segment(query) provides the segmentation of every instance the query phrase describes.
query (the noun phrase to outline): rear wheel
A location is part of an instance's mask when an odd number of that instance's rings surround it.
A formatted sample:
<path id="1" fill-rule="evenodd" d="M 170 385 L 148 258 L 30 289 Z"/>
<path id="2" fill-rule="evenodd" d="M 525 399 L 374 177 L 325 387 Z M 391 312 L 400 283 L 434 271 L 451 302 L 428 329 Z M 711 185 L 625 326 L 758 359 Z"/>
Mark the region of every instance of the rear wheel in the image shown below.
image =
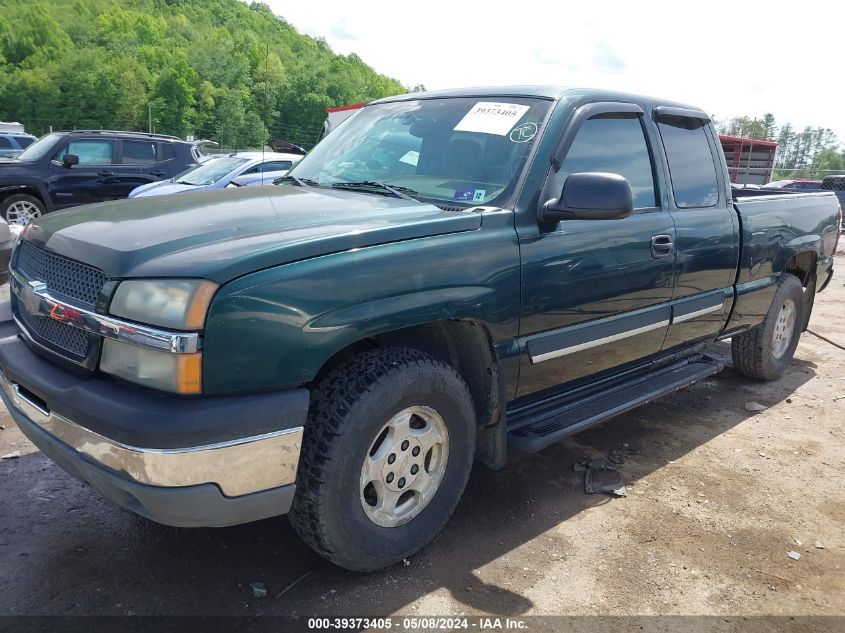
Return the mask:
<path id="1" fill-rule="evenodd" d="M 805 322 L 806 298 L 801 282 L 794 275 L 784 274 L 780 279 L 773 301 L 763 322 L 752 330 L 732 337 L 732 356 L 735 369 L 746 376 L 762 380 L 775 380 L 781 377 L 792 359 Z"/>
<path id="2" fill-rule="evenodd" d="M 476 420 L 473 403 L 466 384 L 453 368 L 443 362 L 416 350 L 400 348 L 369 351 L 332 370 L 313 392 L 310 418 L 305 430 L 295 499 L 289 517 L 297 534 L 316 551 L 339 566 L 356 571 L 373 571 L 394 564 L 425 546 L 444 526 L 461 496 L 473 462 Z"/>
<path id="3" fill-rule="evenodd" d="M 26 194 L 15 194 L 4 199 L 0 207 L 3 216 L 9 224 L 25 225 L 44 214 L 46 210 L 42 202 L 36 197 Z"/>

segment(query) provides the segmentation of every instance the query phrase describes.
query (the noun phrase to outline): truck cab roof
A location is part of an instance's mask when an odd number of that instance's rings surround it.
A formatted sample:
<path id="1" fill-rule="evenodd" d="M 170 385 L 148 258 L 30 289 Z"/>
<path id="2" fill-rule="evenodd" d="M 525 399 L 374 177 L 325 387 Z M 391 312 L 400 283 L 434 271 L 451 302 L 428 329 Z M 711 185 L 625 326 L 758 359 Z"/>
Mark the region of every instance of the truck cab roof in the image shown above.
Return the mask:
<path id="1" fill-rule="evenodd" d="M 383 103 L 424 99 L 470 97 L 484 98 L 505 97 L 530 97 L 556 101 L 571 98 L 582 102 L 597 101 L 633 101 L 655 107 L 660 106 L 678 108 L 698 112 L 704 118 L 710 119 L 708 115 L 699 107 L 679 102 L 616 91 L 580 87 L 547 85 L 513 85 L 509 86 L 488 86 L 409 93 L 384 98 L 371 103 Z"/>

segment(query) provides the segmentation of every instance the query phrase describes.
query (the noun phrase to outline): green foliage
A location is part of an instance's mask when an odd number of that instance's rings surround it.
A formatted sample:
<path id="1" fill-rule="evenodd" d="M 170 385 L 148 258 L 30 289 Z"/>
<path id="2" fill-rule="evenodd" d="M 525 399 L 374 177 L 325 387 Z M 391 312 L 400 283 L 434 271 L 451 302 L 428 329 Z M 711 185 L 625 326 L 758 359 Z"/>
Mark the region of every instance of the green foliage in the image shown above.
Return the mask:
<path id="1" fill-rule="evenodd" d="M 48 129 L 99 128 L 147 130 L 150 109 L 154 131 L 184 136 L 189 134 L 218 141 L 224 147 L 257 147 L 276 137 L 310 146 L 317 139 L 325 117 L 325 108 L 375 99 L 407 91 L 398 81 L 378 74 L 356 55 L 343 56 L 333 53 L 326 43 L 301 34 L 262 3 L 246 4 L 237 0 L 5 0 L 0 19 L 0 120 L 20 120 L 33 134 L 45 133 Z"/>

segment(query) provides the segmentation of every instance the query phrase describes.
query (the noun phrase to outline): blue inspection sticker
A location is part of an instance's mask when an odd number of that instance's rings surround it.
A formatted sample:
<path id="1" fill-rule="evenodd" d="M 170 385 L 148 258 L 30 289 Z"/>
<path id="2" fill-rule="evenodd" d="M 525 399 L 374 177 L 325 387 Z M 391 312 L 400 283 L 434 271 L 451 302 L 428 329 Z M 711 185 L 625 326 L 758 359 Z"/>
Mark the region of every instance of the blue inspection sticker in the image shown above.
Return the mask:
<path id="1" fill-rule="evenodd" d="M 453 197 L 453 200 L 457 201 L 476 202 L 482 202 L 486 195 L 486 190 L 474 189 L 469 189 L 465 190 L 461 189 L 462 190 L 455 190 Z"/>

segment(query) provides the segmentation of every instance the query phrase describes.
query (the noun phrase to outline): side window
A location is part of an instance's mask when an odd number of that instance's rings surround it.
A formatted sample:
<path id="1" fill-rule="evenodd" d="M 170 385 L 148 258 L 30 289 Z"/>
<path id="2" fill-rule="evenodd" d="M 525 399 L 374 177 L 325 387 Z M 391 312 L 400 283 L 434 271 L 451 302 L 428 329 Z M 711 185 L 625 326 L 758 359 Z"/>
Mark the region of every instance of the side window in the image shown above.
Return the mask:
<path id="1" fill-rule="evenodd" d="M 706 132 L 707 122 L 696 118 L 668 115 L 658 117 L 657 123 L 668 161 L 673 193 L 676 205 L 680 208 L 711 207 L 717 205 L 719 198 L 719 191 L 716 167 Z"/>
<path id="2" fill-rule="evenodd" d="M 89 164 L 98 165 L 112 164 L 113 160 L 114 141 L 110 140 L 80 139 L 69 141 L 67 147 L 60 152 L 54 160 L 61 162 L 65 154 L 76 154 L 79 158 L 79 165 Z"/>
<path id="3" fill-rule="evenodd" d="M 15 139 L 18 143 L 21 148 L 26 148 L 36 139 L 29 137 L 22 137 L 16 136 Z"/>
<path id="4" fill-rule="evenodd" d="M 140 164 L 148 164 L 157 162 L 156 153 L 156 142 L 144 141 L 123 140 L 123 152 L 122 163 L 135 165 Z"/>
<path id="5" fill-rule="evenodd" d="M 280 161 L 269 161 L 260 166 L 259 168 L 261 172 L 269 172 L 285 170 L 290 169 L 292 165 L 292 161 L 286 160 L 282 160 Z"/>
<path id="6" fill-rule="evenodd" d="M 174 158 L 174 146 L 170 143 L 161 143 L 160 146 L 161 160 L 164 161 Z"/>
<path id="7" fill-rule="evenodd" d="M 12 148 L 12 144 L 8 137 L 2 136 L 0 136 L 0 149 L 8 149 Z"/>
<path id="8" fill-rule="evenodd" d="M 635 208 L 657 207 L 652 162 L 639 115 L 625 114 L 602 114 L 587 120 L 578 131 L 558 173 L 554 177 L 554 191 L 560 192 L 569 174 L 584 172 L 605 172 L 619 174 L 627 179 L 632 189 Z"/>

